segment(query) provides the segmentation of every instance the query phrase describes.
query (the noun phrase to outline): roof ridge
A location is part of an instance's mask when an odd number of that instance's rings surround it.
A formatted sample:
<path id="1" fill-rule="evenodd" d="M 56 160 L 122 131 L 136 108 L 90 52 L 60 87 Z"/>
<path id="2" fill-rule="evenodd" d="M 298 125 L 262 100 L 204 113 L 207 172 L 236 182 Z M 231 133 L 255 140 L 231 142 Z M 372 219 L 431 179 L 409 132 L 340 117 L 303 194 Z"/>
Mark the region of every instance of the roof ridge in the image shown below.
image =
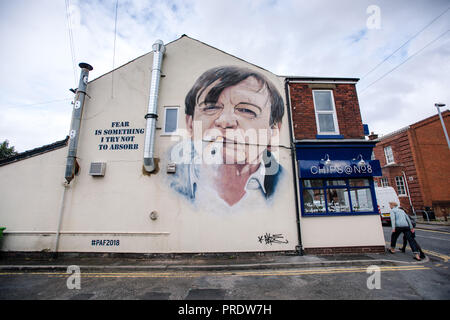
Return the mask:
<path id="1" fill-rule="evenodd" d="M 69 138 L 69 136 L 66 136 L 66 138 L 62 140 L 56 141 L 56 142 L 39 147 L 25 151 L 9 157 L 0 160 L 0 166 L 6 165 L 15 162 L 22 160 L 48 152 L 67 146 Z"/>

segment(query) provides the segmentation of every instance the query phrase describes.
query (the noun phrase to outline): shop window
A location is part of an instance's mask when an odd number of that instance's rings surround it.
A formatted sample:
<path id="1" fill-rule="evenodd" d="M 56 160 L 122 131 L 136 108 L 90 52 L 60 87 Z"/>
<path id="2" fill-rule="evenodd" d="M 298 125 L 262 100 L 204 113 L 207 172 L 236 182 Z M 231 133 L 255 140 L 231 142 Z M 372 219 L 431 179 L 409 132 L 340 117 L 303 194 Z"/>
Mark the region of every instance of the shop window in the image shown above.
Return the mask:
<path id="1" fill-rule="evenodd" d="M 318 130 L 318 134 L 328 134 L 335 135 L 339 134 L 338 124 L 332 90 L 313 90 L 313 98 L 315 109 L 316 118 L 316 122 Z"/>
<path id="2" fill-rule="evenodd" d="M 395 178 L 397 190 L 398 196 L 406 196 L 406 190 L 404 180 L 402 176 L 396 176 Z"/>
<path id="3" fill-rule="evenodd" d="M 326 213 L 326 207 L 324 195 L 324 191 L 321 189 L 304 189 L 303 192 L 303 196 L 304 206 L 305 212 L 310 213 Z"/>
<path id="4" fill-rule="evenodd" d="M 394 163 L 394 158 L 391 146 L 388 146 L 384 148 L 384 151 L 386 160 L 386 164 L 390 164 Z"/>
<path id="5" fill-rule="evenodd" d="M 373 210 L 373 206 L 371 194 L 370 189 L 351 189 L 350 192 L 352 205 L 353 207 L 353 211 L 360 212 L 364 212 Z"/>
<path id="6" fill-rule="evenodd" d="M 302 180 L 302 192 L 303 216 L 309 216 L 334 215 L 353 215 L 365 213 L 366 214 L 375 214 L 373 199 L 373 179 L 327 179 L 326 180 L 318 179 Z"/>
<path id="7" fill-rule="evenodd" d="M 178 127 L 178 107 L 165 107 L 164 120 L 165 118 L 164 127 L 164 134 L 176 134 Z"/>
<path id="8" fill-rule="evenodd" d="M 328 212 L 332 213 L 335 212 L 350 212 L 350 204 L 347 190 L 345 189 L 327 189 L 327 206 Z"/>

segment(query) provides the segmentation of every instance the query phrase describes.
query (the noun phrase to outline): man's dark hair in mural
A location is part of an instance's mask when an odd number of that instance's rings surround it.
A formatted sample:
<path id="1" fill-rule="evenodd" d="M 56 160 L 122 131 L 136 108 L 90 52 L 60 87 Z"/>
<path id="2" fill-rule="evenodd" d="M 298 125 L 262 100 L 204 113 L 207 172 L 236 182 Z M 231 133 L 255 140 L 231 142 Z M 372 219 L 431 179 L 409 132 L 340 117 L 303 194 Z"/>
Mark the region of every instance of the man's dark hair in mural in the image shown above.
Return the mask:
<path id="1" fill-rule="evenodd" d="M 284 102 L 274 85 L 270 82 L 262 75 L 252 70 L 233 66 L 226 66 L 224 67 L 219 67 L 208 70 L 199 77 L 188 93 L 185 99 L 185 113 L 188 115 L 193 116 L 195 111 L 195 106 L 199 103 L 198 99 L 206 88 L 218 80 L 220 81 L 211 88 L 205 99 L 205 102 L 216 103 L 220 95 L 224 89 L 233 86 L 250 77 L 254 78 L 261 84 L 261 89 L 267 87 L 271 101 L 271 105 L 270 126 L 281 122 L 284 114 Z"/>
<path id="2" fill-rule="evenodd" d="M 191 138 L 183 147 L 183 154 L 189 153 L 189 163 L 178 161 L 176 174 L 172 175 L 170 186 L 196 203 L 201 193 L 202 199 L 208 199 L 207 194 L 215 194 L 230 207 L 245 199 L 250 202 L 259 203 L 258 199 L 261 195 L 267 200 L 272 198 L 277 183 L 282 174 L 282 169 L 272 153 L 273 147 L 277 147 L 284 110 L 284 101 L 275 86 L 263 75 L 253 70 L 235 66 L 225 66 L 209 69 L 197 79 L 185 98 L 186 127 Z M 210 163 L 203 161 L 209 156 L 220 160 L 220 163 Z M 172 157 L 180 154 L 179 148 L 173 147 Z"/>

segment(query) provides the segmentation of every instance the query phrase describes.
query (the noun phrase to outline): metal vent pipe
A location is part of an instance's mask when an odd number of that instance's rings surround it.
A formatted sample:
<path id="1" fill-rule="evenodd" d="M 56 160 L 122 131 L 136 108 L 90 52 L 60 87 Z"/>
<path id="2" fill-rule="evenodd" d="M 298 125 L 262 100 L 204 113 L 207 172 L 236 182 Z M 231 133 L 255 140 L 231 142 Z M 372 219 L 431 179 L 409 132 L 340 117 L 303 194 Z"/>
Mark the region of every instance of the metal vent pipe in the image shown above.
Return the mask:
<path id="1" fill-rule="evenodd" d="M 69 144 L 69 148 L 66 165 L 65 178 L 68 184 L 74 177 L 75 173 L 75 169 L 77 149 L 79 137 L 79 133 L 81 121 L 82 112 L 83 110 L 86 92 L 88 80 L 89 71 L 93 70 L 92 66 L 86 63 L 80 63 L 79 66 L 81 69 L 79 84 L 78 88 L 75 94 L 75 99 L 72 116 L 71 126 L 69 136 L 70 137 Z"/>
<path id="2" fill-rule="evenodd" d="M 165 54 L 165 46 L 161 40 L 157 40 L 152 46 L 153 54 L 153 62 L 151 80 L 148 109 L 147 113 L 145 117 L 147 122 L 146 125 L 146 129 L 144 151 L 144 169 L 148 172 L 153 172 L 156 168 L 154 157 L 155 134 L 157 115 L 158 96 L 161 73 L 161 68 L 164 52 Z"/>

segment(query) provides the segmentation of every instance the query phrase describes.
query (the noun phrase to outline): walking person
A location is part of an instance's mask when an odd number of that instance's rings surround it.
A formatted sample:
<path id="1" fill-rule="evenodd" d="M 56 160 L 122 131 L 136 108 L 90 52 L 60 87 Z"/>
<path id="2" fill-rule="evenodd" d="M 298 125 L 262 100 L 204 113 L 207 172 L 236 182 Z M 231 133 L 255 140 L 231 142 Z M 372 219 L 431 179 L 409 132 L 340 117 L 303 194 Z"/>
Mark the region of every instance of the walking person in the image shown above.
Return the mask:
<path id="1" fill-rule="evenodd" d="M 399 208 L 397 202 L 390 202 L 389 204 L 391 209 L 390 214 L 391 222 L 392 226 L 391 243 L 391 247 L 389 250 L 390 253 L 394 254 L 397 240 L 400 234 L 403 233 L 407 240 L 409 244 L 414 255 L 414 259 L 420 261 L 421 259 L 419 255 L 419 249 L 416 242 L 413 237 L 414 228 L 408 216 L 404 211 Z"/>
<path id="2" fill-rule="evenodd" d="M 415 238 L 415 232 L 412 232 L 412 237 L 415 241 L 420 254 L 420 258 L 423 259 L 425 258 L 425 255 L 420 246 L 417 242 Z M 405 253 L 407 244 L 407 238 L 405 234 L 403 236 L 403 245 L 401 249 L 399 250 L 404 253 Z M 416 223 L 414 219 L 412 219 L 408 214 L 408 219 L 409 219 L 414 229 L 416 227 Z M 401 207 L 400 209 L 402 209 Z"/>

